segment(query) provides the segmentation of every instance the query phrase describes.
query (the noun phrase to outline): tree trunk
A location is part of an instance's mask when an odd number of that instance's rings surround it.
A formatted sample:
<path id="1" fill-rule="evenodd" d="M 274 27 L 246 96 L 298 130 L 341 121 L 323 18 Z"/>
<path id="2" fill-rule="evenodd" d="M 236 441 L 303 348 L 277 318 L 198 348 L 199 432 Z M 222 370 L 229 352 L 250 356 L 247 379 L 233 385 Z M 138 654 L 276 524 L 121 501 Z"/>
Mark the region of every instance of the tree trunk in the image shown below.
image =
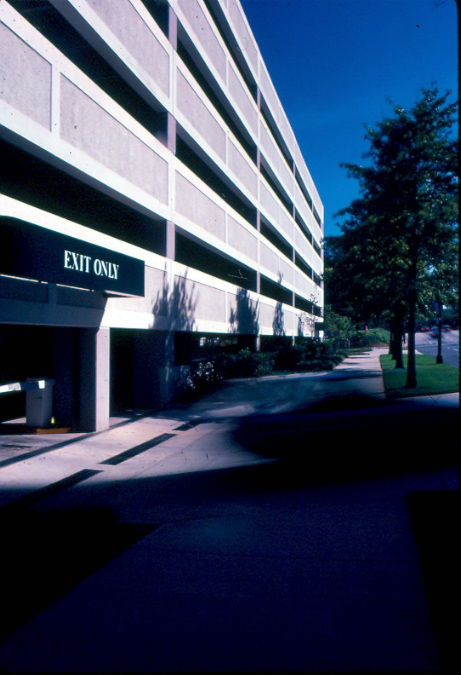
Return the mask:
<path id="1" fill-rule="evenodd" d="M 416 309 L 416 294 L 414 286 L 415 280 L 410 291 L 409 304 L 408 331 L 408 358 L 407 373 L 406 388 L 416 388 L 417 384 L 416 373 L 415 346 Z"/>
<path id="2" fill-rule="evenodd" d="M 396 313 L 393 319 L 392 342 L 392 359 L 396 361 L 395 368 L 399 369 L 403 369 L 404 366 L 403 361 L 402 338 L 403 328 L 403 318 L 400 313 Z"/>
<path id="3" fill-rule="evenodd" d="M 439 298 L 438 328 L 437 344 L 438 346 L 436 360 L 436 364 L 443 364 L 442 347 L 442 311 L 443 305 Z"/>

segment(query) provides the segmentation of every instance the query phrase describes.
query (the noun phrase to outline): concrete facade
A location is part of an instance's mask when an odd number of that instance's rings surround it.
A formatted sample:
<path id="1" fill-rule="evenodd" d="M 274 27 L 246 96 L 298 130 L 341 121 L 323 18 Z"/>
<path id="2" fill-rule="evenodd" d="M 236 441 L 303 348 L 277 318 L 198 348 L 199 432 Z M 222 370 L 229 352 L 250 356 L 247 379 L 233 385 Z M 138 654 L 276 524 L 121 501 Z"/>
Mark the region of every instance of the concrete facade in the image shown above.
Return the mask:
<path id="1" fill-rule="evenodd" d="M 4 0 L 0 5 L 0 149 L 3 165 L 0 198 L 0 231 L 10 223 L 27 223 L 39 254 L 46 257 L 46 246 L 39 247 L 46 231 L 72 238 L 76 245 L 65 254 L 65 267 L 77 272 L 74 284 L 32 273 L 12 274 L 10 267 L 0 269 L 0 379 L 5 382 L 28 376 L 55 378 L 55 410 L 65 421 L 89 430 L 107 428 L 111 406 L 145 408 L 169 399 L 183 367 L 175 357 L 175 334 L 193 334 L 200 337 L 282 335 L 289 339 L 313 335 L 323 307 L 322 272 L 323 206 L 238 0 Z M 143 294 L 80 286 L 89 257 L 76 252 L 84 242 L 105 251 L 144 263 Z M 25 365 L 18 365 L 33 326 L 37 348 Z M 118 266 L 112 263 L 107 276 L 117 277 Z"/>

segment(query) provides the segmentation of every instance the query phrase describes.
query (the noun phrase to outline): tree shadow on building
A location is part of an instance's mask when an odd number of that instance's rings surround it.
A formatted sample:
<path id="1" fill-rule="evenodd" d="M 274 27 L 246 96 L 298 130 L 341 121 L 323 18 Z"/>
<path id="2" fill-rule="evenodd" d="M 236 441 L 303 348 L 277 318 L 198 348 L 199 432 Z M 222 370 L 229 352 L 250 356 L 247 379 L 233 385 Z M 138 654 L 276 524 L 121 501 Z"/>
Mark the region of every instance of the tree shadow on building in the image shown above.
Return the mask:
<path id="1" fill-rule="evenodd" d="M 305 312 L 302 312 L 298 317 L 298 337 L 311 337 L 314 332 L 314 319 Z"/>
<path id="2" fill-rule="evenodd" d="M 165 269 L 163 276 L 163 287 L 158 293 L 152 309 L 154 317 L 154 329 L 164 329 L 172 331 L 193 331 L 195 323 L 195 315 L 198 299 L 194 283 L 189 282 L 187 278 L 187 271 L 184 277 L 175 277 L 172 286 L 168 280 L 168 276 Z"/>
<path id="3" fill-rule="evenodd" d="M 152 311 L 154 319 L 153 330 L 148 337 L 149 346 L 139 362 L 139 366 L 143 372 L 138 378 L 146 380 L 145 389 L 155 390 L 158 400 L 163 404 L 173 400 L 181 392 L 188 380 L 190 371 L 189 366 L 177 364 L 175 353 L 175 334 L 179 332 L 190 332 L 194 330 L 195 324 L 195 316 L 198 299 L 195 284 L 187 279 L 187 273 L 181 277 L 175 276 L 172 284 L 169 280 L 167 270 L 164 270 L 162 287 L 158 292 L 152 307 Z"/>
<path id="4" fill-rule="evenodd" d="M 234 334 L 249 335 L 259 335 L 259 303 L 251 299 L 250 293 L 244 287 L 237 290 L 235 307 L 231 308 L 229 320 L 230 326 L 230 332 Z"/>
<path id="5" fill-rule="evenodd" d="M 274 336 L 281 337 L 286 335 L 284 323 L 284 319 L 283 304 L 279 301 L 276 305 L 274 316 L 272 324 Z"/>

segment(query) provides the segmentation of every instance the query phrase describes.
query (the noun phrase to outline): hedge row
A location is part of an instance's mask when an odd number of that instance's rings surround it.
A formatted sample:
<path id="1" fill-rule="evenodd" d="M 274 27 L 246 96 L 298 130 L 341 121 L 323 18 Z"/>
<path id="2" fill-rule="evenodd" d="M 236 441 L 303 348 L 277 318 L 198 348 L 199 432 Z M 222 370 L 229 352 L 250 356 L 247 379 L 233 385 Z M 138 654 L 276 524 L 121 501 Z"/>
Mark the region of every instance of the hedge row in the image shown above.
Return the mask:
<path id="1" fill-rule="evenodd" d="M 235 378 L 260 377 L 266 375 L 289 372 L 302 372 L 331 370 L 343 360 L 352 351 L 368 349 L 374 346 L 387 344 L 388 332 L 381 329 L 372 329 L 368 331 L 358 330 L 346 344 L 340 340 L 327 339 L 322 342 L 310 338 L 306 338 L 294 345 L 280 344 L 270 350 L 255 351 L 245 348 L 236 353 L 223 351 L 192 364 L 187 378 L 181 384 L 181 396 L 186 398 L 204 393 L 220 381 Z"/>
<path id="2" fill-rule="evenodd" d="M 280 346 L 270 351 L 252 351 L 247 348 L 235 353 L 225 352 L 219 353 L 210 358 L 193 364 L 184 387 L 184 393 L 201 393 L 217 382 L 228 379 L 237 378 L 255 377 L 286 372 L 302 372 L 326 370 L 331 370 L 347 356 L 347 352 L 338 349 L 329 341 L 321 342 L 310 339 L 306 339 L 302 344 Z"/>

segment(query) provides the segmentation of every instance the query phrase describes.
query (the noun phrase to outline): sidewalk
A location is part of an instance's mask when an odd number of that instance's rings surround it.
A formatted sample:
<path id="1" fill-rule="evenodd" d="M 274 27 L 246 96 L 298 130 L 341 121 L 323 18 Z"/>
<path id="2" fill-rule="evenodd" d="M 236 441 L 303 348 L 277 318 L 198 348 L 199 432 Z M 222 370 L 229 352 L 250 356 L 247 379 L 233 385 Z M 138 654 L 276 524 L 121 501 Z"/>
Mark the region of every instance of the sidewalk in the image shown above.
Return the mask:
<path id="1" fill-rule="evenodd" d="M 174 406 L 152 415 L 141 413 L 132 417 L 111 417 L 109 430 L 93 434 L 75 433 L 45 434 L 0 434 L 0 476 L 4 489 L 0 494 L 0 506 L 9 496 L 13 499 L 22 494 L 25 489 L 37 489 L 81 470 L 96 466 L 101 471 L 101 463 L 120 453 L 128 451 L 164 434 L 175 434 L 175 439 L 165 439 L 162 443 L 161 461 L 164 467 L 168 457 L 176 454 L 183 444 L 188 445 L 187 429 L 178 430 L 182 423 L 202 421 L 217 422 L 251 414 L 261 409 L 260 400 L 255 404 L 252 397 L 255 382 L 262 390 L 266 384 L 322 377 L 322 373 L 261 377 L 257 380 L 234 380 L 224 392 L 212 393 L 193 403 L 180 406 Z M 368 354 L 349 357 L 335 368 L 333 374 L 356 373 L 377 376 L 352 380 L 349 389 L 384 400 L 384 390 L 378 356 L 386 350 L 375 349 Z M 271 396 L 267 407 L 271 412 L 284 406 L 276 406 Z M 241 388 L 247 388 L 251 382 L 250 396 Z M 158 447 L 154 452 L 155 458 L 160 457 Z M 5 488 L 10 491 L 5 495 Z"/>
<path id="2" fill-rule="evenodd" d="M 313 454 L 339 459 L 328 435 L 329 413 L 322 446 L 313 445 L 308 426 L 297 440 L 307 449 L 287 462 L 238 442 L 234 433 L 241 415 L 260 411 L 249 394 L 244 402 L 235 401 L 249 384 L 240 383 L 233 393 L 219 392 L 204 402 L 129 421 L 117 419 L 108 432 L 86 435 L 0 437 L 1 514 L 13 519 L 17 540 L 3 542 L 7 551 L 34 530 L 27 513 L 38 514 L 38 525 L 59 533 L 46 539 L 48 551 L 35 550 L 35 537 L 18 569 L 9 576 L 11 606 L 22 605 L 31 589 L 89 565 L 89 569 L 50 604 L 7 637 L 0 649 L 0 666 L 13 672 L 128 672 L 307 671 L 437 670 L 439 665 L 427 596 L 408 508 L 408 495 L 428 491 L 455 491 L 458 486 L 457 470 L 443 462 L 432 469 L 342 482 L 320 480 L 314 474 Z M 369 355 L 348 358 L 333 373 L 273 379 L 271 387 L 293 387 L 300 397 L 308 386 L 317 394 L 330 387 L 375 397 L 378 406 L 383 396 L 377 349 Z M 99 567 L 93 560 L 107 515 L 93 508 L 109 509 L 132 539 L 122 546 L 121 528 L 112 527 L 120 547 Z M 282 410 L 286 390 L 276 402 L 267 377 L 268 400 L 263 401 L 266 416 L 270 414 L 269 403 Z M 351 464 L 358 448 L 348 445 Z M 66 522 L 75 527 L 65 540 Z M 64 520 L 52 521 L 55 513 L 64 513 Z"/>

